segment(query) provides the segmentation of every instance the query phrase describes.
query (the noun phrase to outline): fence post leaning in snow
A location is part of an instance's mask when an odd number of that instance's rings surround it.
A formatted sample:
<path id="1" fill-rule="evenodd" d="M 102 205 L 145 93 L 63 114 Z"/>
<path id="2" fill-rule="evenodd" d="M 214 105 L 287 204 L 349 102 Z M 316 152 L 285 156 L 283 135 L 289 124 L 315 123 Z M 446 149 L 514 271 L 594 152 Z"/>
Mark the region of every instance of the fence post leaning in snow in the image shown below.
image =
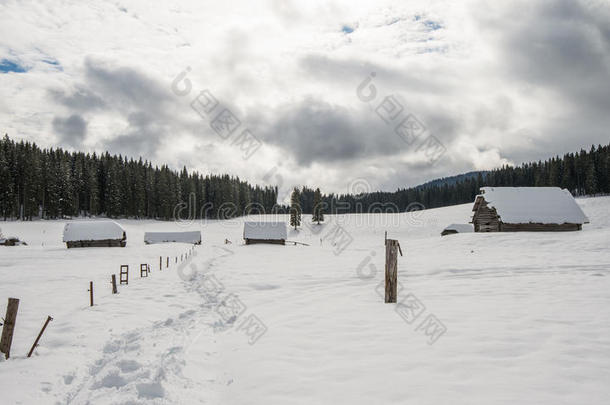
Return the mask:
<path id="1" fill-rule="evenodd" d="M 127 285 L 128 285 L 128 272 L 129 266 L 127 265 L 121 265 L 120 268 L 120 284 L 122 285 L 123 283 Z"/>
<path id="2" fill-rule="evenodd" d="M 385 274 L 385 303 L 397 303 L 397 259 L 399 250 L 402 257 L 402 252 L 398 241 L 393 239 L 386 239 L 386 251 Z"/>
<path id="3" fill-rule="evenodd" d="M 19 303 L 19 299 L 13 298 L 9 298 L 3 325 L 2 335 L 0 339 L 0 352 L 4 353 L 6 359 L 9 359 L 13 336 L 16 320 Z"/>
<path id="4" fill-rule="evenodd" d="M 169 266 L 169 257 L 167 257 L 166 260 L 166 268 L 170 267 Z"/>
<path id="5" fill-rule="evenodd" d="M 91 280 L 88 292 L 89 290 L 90 294 L 90 305 L 91 307 L 94 306 L 93 291 L 93 283 Z"/>
<path id="6" fill-rule="evenodd" d="M 112 290 L 112 294 L 117 294 L 116 276 L 115 274 L 112 274 L 111 277 Z"/>
<path id="7" fill-rule="evenodd" d="M 32 354 L 35 349 L 38 345 L 38 343 L 41 337 L 50 321 L 51 321 L 54 319 L 50 316 L 48 316 L 46 321 L 38 335 L 27 356 L 28 358 L 31 357 Z"/>

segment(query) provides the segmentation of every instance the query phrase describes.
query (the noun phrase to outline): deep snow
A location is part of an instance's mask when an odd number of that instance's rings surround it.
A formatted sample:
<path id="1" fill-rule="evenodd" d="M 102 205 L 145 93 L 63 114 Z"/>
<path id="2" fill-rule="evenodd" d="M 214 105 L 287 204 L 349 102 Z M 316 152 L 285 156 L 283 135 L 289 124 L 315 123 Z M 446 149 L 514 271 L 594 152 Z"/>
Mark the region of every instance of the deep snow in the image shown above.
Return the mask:
<path id="1" fill-rule="evenodd" d="M 127 248 L 66 249 L 62 241 L 63 221 L 13 222 L 1 223 L 3 234 L 15 234 L 30 246 L 0 247 L 0 312 L 3 317 L 8 296 L 21 299 L 11 360 L 0 360 L 1 404 L 113 404 L 162 403 L 265 404 L 437 404 L 441 403 L 486 404 L 598 404 L 610 402 L 610 196 L 577 200 L 591 221 L 581 232 L 543 233 L 459 234 L 441 238 L 439 233 L 447 223 L 468 223 L 472 204 L 406 214 L 326 216 L 326 225 L 304 225 L 299 232 L 289 231 L 288 239 L 305 242 L 311 246 L 242 245 L 243 220 L 179 223 L 183 230 L 202 230 L 203 242 L 181 265 L 174 263 L 192 247 L 186 244 L 143 244 L 144 231 L 175 231 L 177 224 L 152 221 L 118 221 L 128 234 Z M 384 233 L 387 229 L 389 238 L 399 239 L 405 256 L 399 258 L 400 305 L 384 304 L 377 288 L 383 280 Z M 120 264 L 130 264 L 130 283 L 113 296 L 110 289 L 110 274 L 118 274 Z M 54 317 L 32 359 L 24 358 L 48 314 Z M 153 272 L 146 278 L 139 279 L 139 263 L 150 263 Z M 88 281 L 94 281 L 96 306 L 88 307 Z M 163 271 L 159 271 L 159 256 L 163 257 Z"/>

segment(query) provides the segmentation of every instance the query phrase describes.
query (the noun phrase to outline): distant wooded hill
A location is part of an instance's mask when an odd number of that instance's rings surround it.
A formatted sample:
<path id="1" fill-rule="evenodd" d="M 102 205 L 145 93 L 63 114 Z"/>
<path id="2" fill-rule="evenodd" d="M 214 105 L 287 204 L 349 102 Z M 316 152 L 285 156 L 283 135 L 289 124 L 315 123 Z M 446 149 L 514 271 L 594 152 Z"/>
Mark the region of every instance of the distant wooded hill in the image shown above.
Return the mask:
<path id="1" fill-rule="evenodd" d="M 322 198 L 328 208 L 328 212 L 389 212 L 393 210 L 400 212 L 410 209 L 432 208 L 472 202 L 482 186 L 555 186 L 568 189 L 574 196 L 610 193 L 610 145 L 593 147 L 589 151 L 583 150 L 579 152 L 566 154 L 562 157 L 557 156 L 544 161 L 526 163 L 517 167 L 507 166 L 489 171 L 473 172 L 432 181 L 416 187 L 400 189 L 394 192 L 373 192 L 357 196 L 351 195 L 326 195 Z M 301 201 L 304 212 L 310 212 L 313 205 L 313 190 L 305 187 L 301 193 Z"/>

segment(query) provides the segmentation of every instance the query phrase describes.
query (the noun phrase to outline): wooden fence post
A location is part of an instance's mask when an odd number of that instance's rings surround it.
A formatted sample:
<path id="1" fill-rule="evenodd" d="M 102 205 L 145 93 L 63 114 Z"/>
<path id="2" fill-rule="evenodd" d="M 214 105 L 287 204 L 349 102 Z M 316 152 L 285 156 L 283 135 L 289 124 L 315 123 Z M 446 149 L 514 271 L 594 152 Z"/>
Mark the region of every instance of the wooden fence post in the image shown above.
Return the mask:
<path id="1" fill-rule="evenodd" d="M 90 281 L 90 286 L 88 291 L 90 292 L 90 305 L 91 307 L 94 306 L 93 291 L 93 283 L 94 282 Z"/>
<path id="2" fill-rule="evenodd" d="M 159 270 L 162 271 L 162 258 L 160 255 L 159 260 Z"/>
<path id="3" fill-rule="evenodd" d="M 38 335 L 27 356 L 28 358 L 31 357 L 32 354 L 35 349 L 38 345 L 38 343 L 41 337 L 50 321 L 51 321 L 54 319 L 50 316 L 49 315 L 46 321 Z"/>
<path id="4" fill-rule="evenodd" d="M 170 267 L 169 266 L 169 257 L 165 258 L 167 259 L 166 264 L 166 268 Z"/>
<path id="5" fill-rule="evenodd" d="M 385 274 L 385 303 L 397 303 L 397 262 L 398 252 L 400 248 L 398 240 L 388 239 L 386 241 L 386 251 Z M 402 256 L 402 251 L 399 252 Z"/>
<path id="6" fill-rule="evenodd" d="M 0 352 L 4 353 L 6 359 L 9 359 L 13 336 L 16 320 L 19 303 L 19 299 L 13 298 L 9 298 L 5 316 L 4 321 L 2 335 L 0 339 Z"/>
<path id="7" fill-rule="evenodd" d="M 117 294 L 116 276 L 115 274 L 112 274 L 111 278 L 112 290 L 112 294 Z"/>
<path id="8" fill-rule="evenodd" d="M 124 284 L 128 285 L 128 276 L 129 266 L 127 265 L 121 265 L 120 268 L 120 283 L 121 285 Z"/>

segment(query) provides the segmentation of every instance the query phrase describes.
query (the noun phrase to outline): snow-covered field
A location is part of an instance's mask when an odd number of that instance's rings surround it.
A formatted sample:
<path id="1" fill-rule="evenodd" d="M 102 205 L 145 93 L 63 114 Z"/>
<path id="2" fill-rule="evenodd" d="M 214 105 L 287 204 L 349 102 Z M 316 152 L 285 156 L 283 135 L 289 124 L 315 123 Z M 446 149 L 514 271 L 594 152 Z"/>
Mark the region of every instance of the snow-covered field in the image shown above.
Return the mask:
<path id="1" fill-rule="evenodd" d="M 49 221 L 0 223 L 3 234 L 20 236 L 29 246 L 0 247 L 0 312 L 3 317 L 8 296 L 21 299 L 11 360 L 0 360 L 0 404 L 138 404 L 142 403 L 279 404 L 610 404 L 610 196 L 577 200 L 591 221 L 581 232 L 555 233 L 457 234 L 440 238 L 440 232 L 447 224 L 469 222 L 471 204 L 398 215 L 328 216 L 324 227 L 304 226 L 299 232 L 289 231 L 289 239 L 311 244 L 307 246 L 242 245 L 242 220 L 185 224 L 128 220 L 118 221 L 127 232 L 127 248 L 66 249 L 60 240 L 64 221 Z M 377 289 L 383 279 L 384 233 L 387 229 L 389 237 L 399 240 L 405 256 L 399 258 L 400 305 L 385 304 Z M 174 262 L 191 247 L 185 244 L 144 245 L 144 231 L 202 230 L 203 244 L 180 264 Z M 130 285 L 119 287 L 119 295 L 111 295 L 110 274 L 118 274 L 121 263 L 130 265 Z M 54 316 L 32 359 L 25 357 L 47 315 Z M 139 263 L 150 263 L 152 271 L 148 278 L 139 278 Z M 95 307 L 89 307 L 88 283 L 94 281 Z M 159 256 L 163 257 L 163 271 L 159 271 Z"/>

